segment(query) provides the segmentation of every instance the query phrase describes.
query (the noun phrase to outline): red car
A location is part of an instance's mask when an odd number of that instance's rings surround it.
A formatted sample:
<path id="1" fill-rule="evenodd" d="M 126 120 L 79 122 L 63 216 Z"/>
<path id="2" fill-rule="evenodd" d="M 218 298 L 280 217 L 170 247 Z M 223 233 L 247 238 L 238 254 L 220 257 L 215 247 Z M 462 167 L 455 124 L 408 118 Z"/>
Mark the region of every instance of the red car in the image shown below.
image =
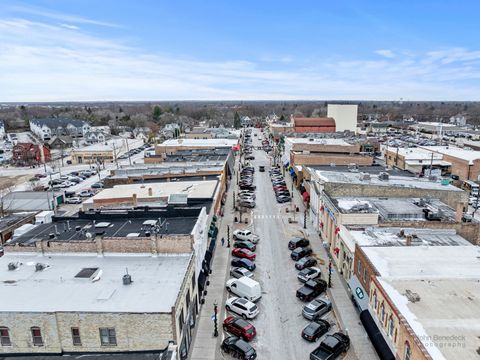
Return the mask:
<path id="1" fill-rule="evenodd" d="M 241 248 L 236 248 L 232 250 L 232 255 L 239 258 L 245 258 L 249 260 L 255 260 L 256 256 L 254 253 L 249 250 Z"/>
<path id="2" fill-rule="evenodd" d="M 233 316 L 229 316 L 224 320 L 223 325 L 223 329 L 228 332 L 234 335 L 242 338 L 243 340 L 248 341 L 252 340 L 256 335 L 256 330 L 254 326 L 250 323 L 242 318 Z"/>

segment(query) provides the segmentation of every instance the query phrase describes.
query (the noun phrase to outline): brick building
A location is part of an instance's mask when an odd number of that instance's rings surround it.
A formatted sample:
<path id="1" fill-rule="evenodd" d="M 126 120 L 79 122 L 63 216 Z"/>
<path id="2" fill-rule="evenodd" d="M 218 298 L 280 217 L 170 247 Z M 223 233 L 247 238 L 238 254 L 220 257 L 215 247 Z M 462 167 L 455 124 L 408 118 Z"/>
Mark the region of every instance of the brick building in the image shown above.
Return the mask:
<path id="1" fill-rule="evenodd" d="M 354 297 L 361 309 L 360 317 L 379 354 L 390 354 L 381 358 L 410 359 L 476 359 L 479 344 L 477 331 L 471 324 L 479 322 L 476 302 L 472 300 L 480 296 L 479 288 L 475 284 L 479 282 L 480 266 L 478 260 L 478 248 L 470 245 L 445 246 L 408 246 L 408 238 L 403 246 L 357 246 L 354 267 L 358 285 L 353 289 Z"/>
<path id="2" fill-rule="evenodd" d="M 31 143 L 17 143 L 12 150 L 12 161 L 15 165 L 20 166 L 25 166 L 38 165 L 47 162 L 51 160 L 51 156 L 50 151 L 48 147 L 35 144 Z"/>
<path id="3" fill-rule="evenodd" d="M 310 118 L 291 115 L 291 122 L 295 133 L 312 133 L 335 132 L 336 130 L 335 118 L 330 117 L 312 117 Z"/>
<path id="4" fill-rule="evenodd" d="M 207 222 L 209 218 L 207 212 L 208 204 L 193 206 L 171 205 L 158 209 L 138 208 L 80 212 L 76 217 L 54 218 L 52 223 L 40 225 L 33 230 L 5 244 L 5 255 L 0 261 L 0 292 L 11 300 L 8 307 L 0 308 L 0 326 L 4 343 L 0 349 L 5 353 L 16 354 L 29 353 L 68 354 L 72 353 L 158 351 L 165 350 L 171 341 L 179 345 L 179 360 L 187 357 L 198 310 L 210 266 L 211 252 L 208 246 Z M 123 277 L 128 273 L 132 282 Z"/>

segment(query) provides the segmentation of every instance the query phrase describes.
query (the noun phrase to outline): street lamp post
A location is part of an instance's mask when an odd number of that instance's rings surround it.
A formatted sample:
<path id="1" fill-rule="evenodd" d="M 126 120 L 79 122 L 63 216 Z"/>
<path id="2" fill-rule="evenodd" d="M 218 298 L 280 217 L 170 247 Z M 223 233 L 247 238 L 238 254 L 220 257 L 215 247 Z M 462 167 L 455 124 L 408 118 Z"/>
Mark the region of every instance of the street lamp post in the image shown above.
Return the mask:
<path id="1" fill-rule="evenodd" d="M 230 248 L 230 227 L 231 226 L 227 225 L 227 248 Z"/>
<path id="2" fill-rule="evenodd" d="M 332 287 L 331 282 L 332 265 L 332 264 L 331 260 L 329 263 L 328 270 L 328 287 L 330 288 Z"/>
<path id="3" fill-rule="evenodd" d="M 218 307 L 217 301 L 215 299 L 214 304 L 214 337 L 218 337 L 219 333 L 218 332 L 218 323 L 217 319 Z"/>

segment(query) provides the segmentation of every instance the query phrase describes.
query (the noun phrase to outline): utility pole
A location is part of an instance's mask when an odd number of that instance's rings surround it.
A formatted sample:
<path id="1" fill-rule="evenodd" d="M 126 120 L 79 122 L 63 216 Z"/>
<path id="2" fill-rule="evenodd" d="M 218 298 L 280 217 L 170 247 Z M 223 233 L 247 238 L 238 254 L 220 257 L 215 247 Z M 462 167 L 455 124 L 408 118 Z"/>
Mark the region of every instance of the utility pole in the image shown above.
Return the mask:
<path id="1" fill-rule="evenodd" d="M 429 172 L 429 176 L 432 176 L 433 164 L 433 159 L 434 155 L 433 150 L 431 154 L 430 168 Z"/>
<path id="2" fill-rule="evenodd" d="M 128 141 L 128 138 L 124 139 L 126 140 L 127 153 L 129 156 L 128 155 L 129 162 L 130 167 L 132 165 L 130 153 Z"/>
<path id="3" fill-rule="evenodd" d="M 305 209 L 304 212 L 304 224 L 303 228 L 306 229 L 307 227 L 307 209 Z"/>
<path id="4" fill-rule="evenodd" d="M 233 191 L 233 210 L 235 210 L 236 200 L 235 195 L 235 191 Z"/>
<path id="5" fill-rule="evenodd" d="M 119 168 L 118 163 L 118 161 L 116 151 L 115 141 L 114 139 L 112 143 L 113 145 L 113 157 L 116 164 L 116 168 L 118 169 Z"/>

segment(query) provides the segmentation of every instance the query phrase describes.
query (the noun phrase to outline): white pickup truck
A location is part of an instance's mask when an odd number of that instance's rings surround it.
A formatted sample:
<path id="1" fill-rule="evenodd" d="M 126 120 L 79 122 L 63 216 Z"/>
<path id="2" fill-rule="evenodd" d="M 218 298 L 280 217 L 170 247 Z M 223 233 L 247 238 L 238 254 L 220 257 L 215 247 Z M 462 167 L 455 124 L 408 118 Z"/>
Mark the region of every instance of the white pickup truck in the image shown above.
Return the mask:
<path id="1" fill-rule="evenodd" d="M 249 230 L 235 230 L 233 233 L 233 237 L 234 241 L 236 239 L 246 241 L 248 241 L 255 244 L 260 240 L 259 236 L 254 234 Z"/>

